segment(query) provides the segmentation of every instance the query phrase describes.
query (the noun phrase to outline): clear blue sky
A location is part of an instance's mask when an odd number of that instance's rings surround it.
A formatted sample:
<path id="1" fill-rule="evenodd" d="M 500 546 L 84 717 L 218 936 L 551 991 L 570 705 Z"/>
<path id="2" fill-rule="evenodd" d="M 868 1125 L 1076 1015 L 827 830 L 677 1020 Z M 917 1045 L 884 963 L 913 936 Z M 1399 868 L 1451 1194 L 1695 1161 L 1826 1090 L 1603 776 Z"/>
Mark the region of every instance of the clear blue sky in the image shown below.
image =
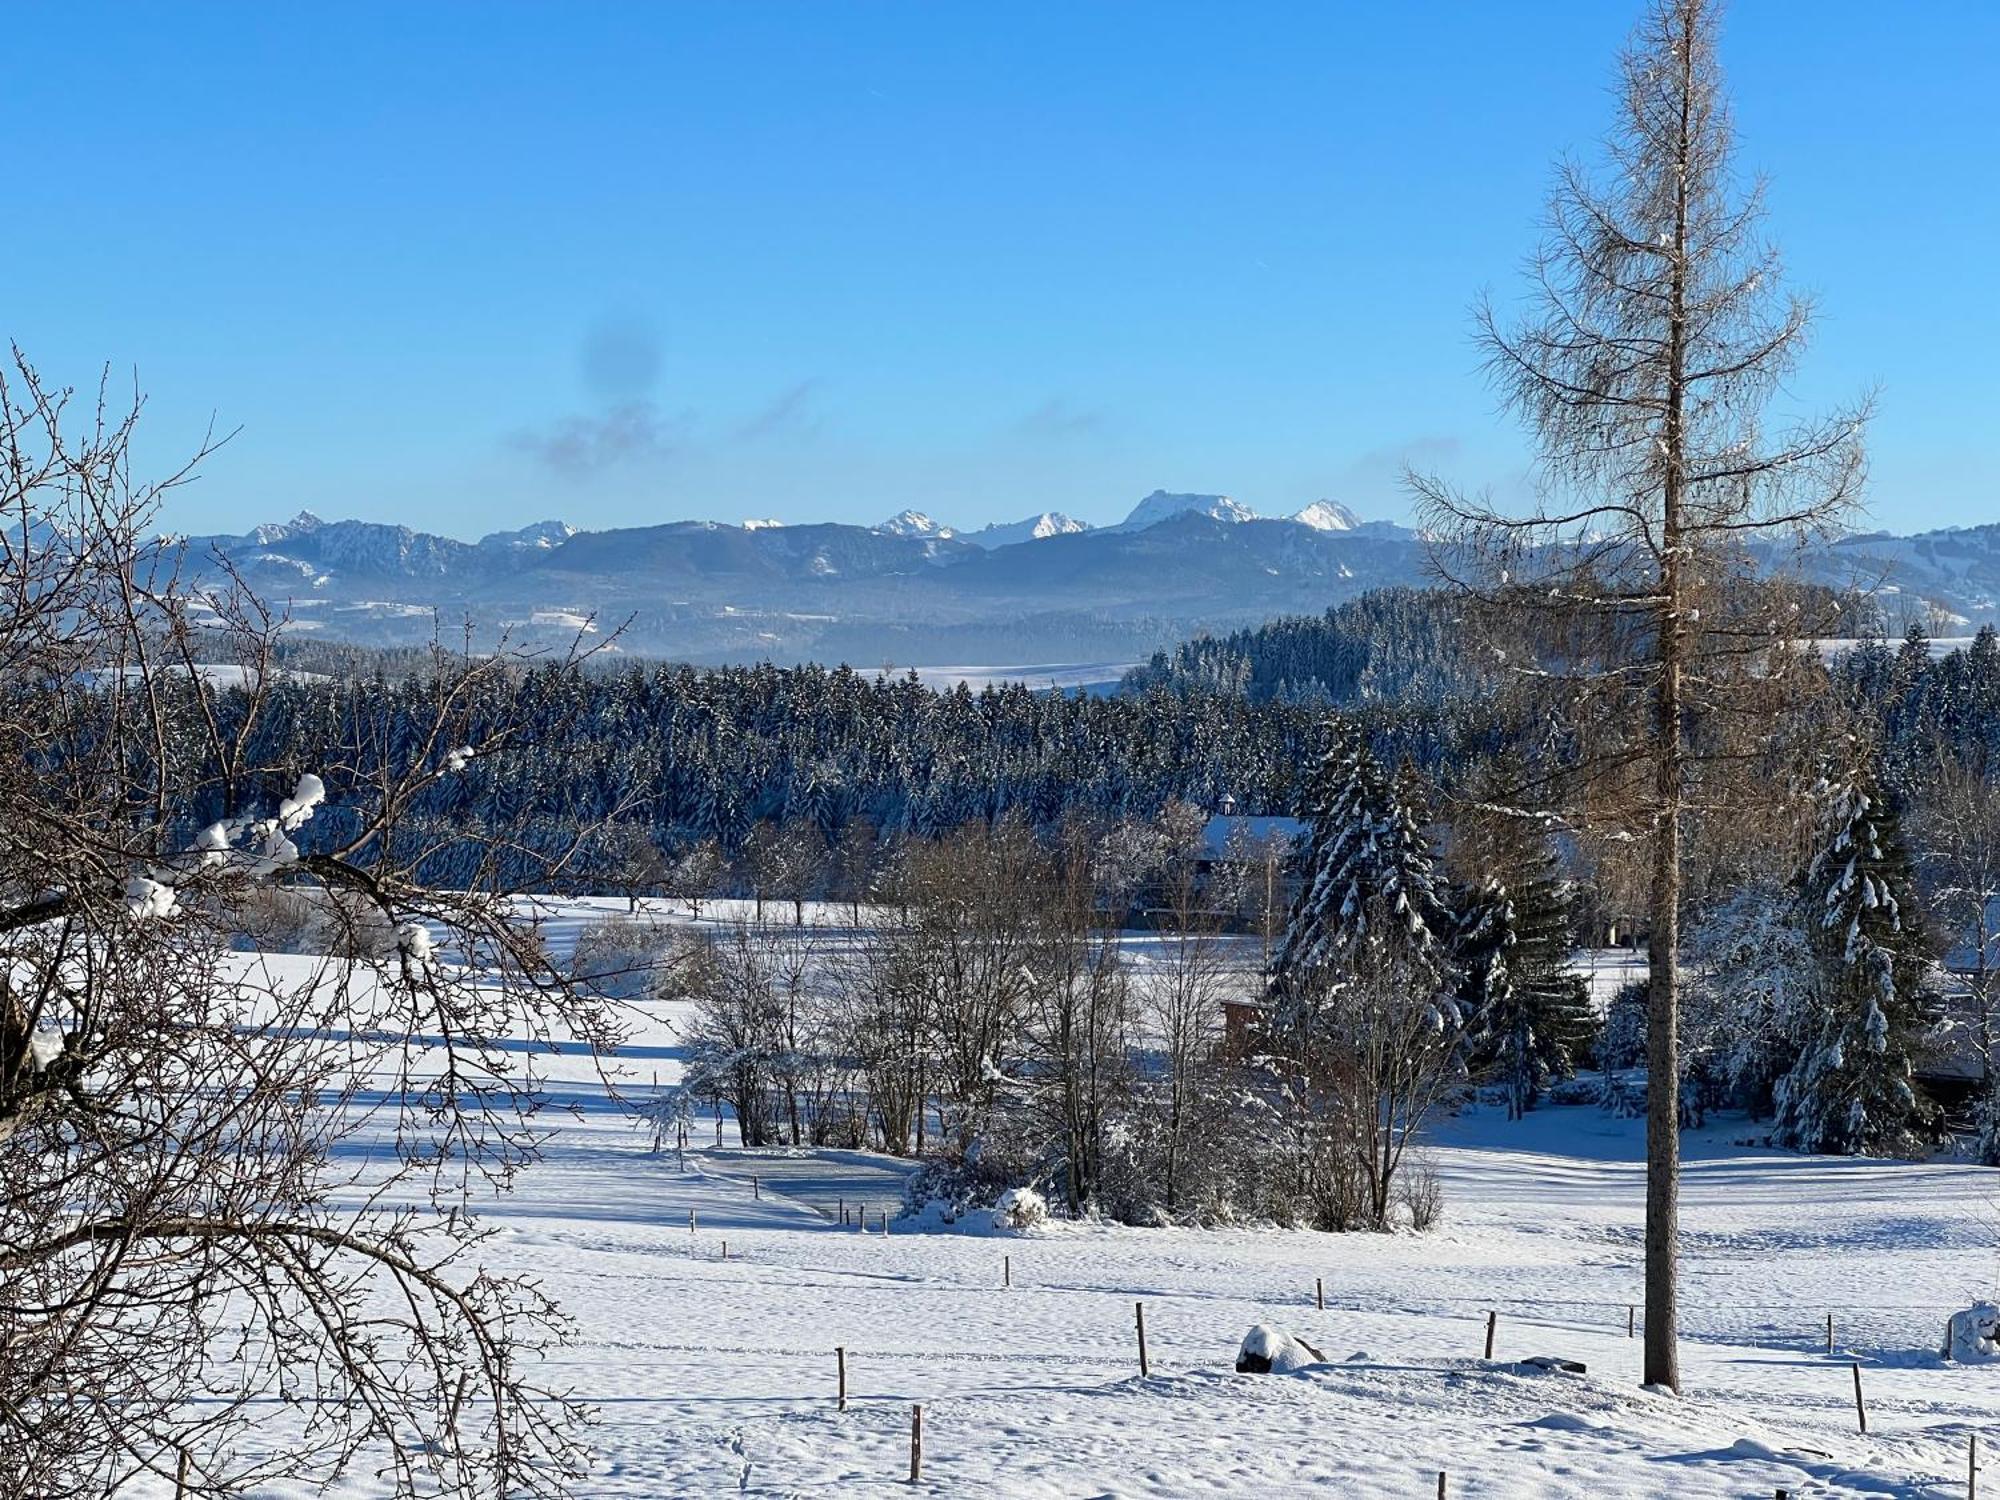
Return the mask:
<path id="1" fill-rule="evenodd" d="M 1053 508 L 1108 521 L 1153 487 L 1226 491 L 1270 513 L 1328 495 L 1375 517 L 1405 514 L 1393 474 L 1405 455 L 1471 484 L 1518 482 L 1524 445 L 1476 376 L 1465 310 L 1482 286 L 1511 295 L 1557 153 L 1589 147 L 1608 121 L 1610 64 L 1635 9 L 1619 0 L 1385 5 L 346 4 L 328 6 L 34 4 L 9 10 L 0 127 L 11 170 L 0 256 L 0 328 L 54 375 L 86 381 L 103 361 L 138 373 L 153 402 L 141 458 L 166 464 L 214 413 L 243 432 L 169 512 L 182 530 L 235 529 L 307 507 L 472 535 L 554 514 L 595 527 L 695 516 L 876 520 L 910 504 L 962 525 Z M 1875 519 L 1897 529 L 1999 519 L 2000 6 L 1989 0 L 1737 0 L 1724 38 L 1746 163 L 1771 174 L 1773 221 L 1797 282 L 1821 294 L 1824 316 L 1798 399 L 1883 391 L 1872 445 Z"/>

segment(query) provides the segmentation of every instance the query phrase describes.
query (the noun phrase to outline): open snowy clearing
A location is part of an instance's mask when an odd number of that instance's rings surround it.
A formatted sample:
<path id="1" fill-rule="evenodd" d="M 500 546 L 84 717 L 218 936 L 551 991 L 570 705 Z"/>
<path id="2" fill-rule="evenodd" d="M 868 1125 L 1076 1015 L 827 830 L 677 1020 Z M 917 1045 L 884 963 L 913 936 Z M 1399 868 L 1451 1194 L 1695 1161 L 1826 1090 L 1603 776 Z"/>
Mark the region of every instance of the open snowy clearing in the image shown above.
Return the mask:
<path id="1" fill-rule="evenodd" d="M 496 1259 L 541 1278 L 581 1322 L 580 1343 L 556 1356 L 561 1375 L 601 1408 L 600 1465 L 586 1492 L 603 1495 L 806 1495 L 902 1482 L 911 1402 L 925 1404 L 925 1488 L 941 1494 L 1181 1496 L 1317 1486 L 1340 1496 L 1428 1495 L 1441 1468 L 1461 1495 L 1961 1495 L 1967 1435 L 2000 1420 L 2000 1369 L 1945 1366 L 1932 1353 L 1946 1313 L 1992 1280 L 1991 1175 L 1969 1167 L 1849 1163 L 1716 1151 L 1691 1164 L 1686 1215 L 1690 1306 L 1685 1398 L 1637 1390 L 1638 1344 L 1625 1336 L 1626 1303 L 1638 1294 L 1639 1204 L 1636 1127 L 1581 1108 L 1548 1111 L 1518 1128 L 1484 1118 L 1457 1127 L 1471 1142 L 1438 1149 L 1450 1192 L 1447 1228 L 1427 1237 L 1060 1226 L 1025 1236 L 859 1232 L 836 1225 L 835 1199 L 880 1204 L 894 1167 L 864 1158 L 767 1156 L 713 1147 L 690 1153 L 686 1172 L 607 1110 L 566 1127 L 517 1195 L 493 1208 Z M 1294 1329 L 1330 1361 L 1297 1376 L 1237 1376 L 1231 1367 L 1242 1334 L 1263 1319 Z M 1586 1362 L 1585 1376 L 1534 1373 L 1510 1362 L 1543 1353 Z M 1863 1364 L 1871 1433 L 1856 1433 L 1849 1360 Z M 1152 1376 L 1137 1376 L 1134 1301 L 1145 1300 Z M 849 1350 L 850 1407 L 835 1409 L 835 1346 Z M 1495 1361 L 1481 1359 L 1487 1309 L 1500 1312 Z M 1823 1352 L 1825 1312 L 1836 1313 L 1840 1353 Z M 1314 1309 L 1314 1277 L 1324 1279 L 1327 1310 Z"/>
<path id="2" fill-rule="evenodd" d="M 1441 1469 L 1454 1496 L 1964 1496 L 1968 1436 L 2000 1437 L 2000 1367 L 1949 1366 L 1935 1355 L 1948 1313 L 1993 1290 L 2000 1253 L 2000 1174 L 1952 1162 L 1921 1165 L 1795 1157 L 1732 1144 L 1752 1128 L 1729 1120 L 1687 1138 L 1684 1397 L 1641 1392 L 1626 1310 L 1640 1295 L 1641 1126 L 1589 1107 L 1545 1108 L 1518 1125 L 1486 1111 L 1446 1123 L 1433 1149 L 1447 1192 L 1445 1226 L 1424 1237 L 1067 1225 L 1020 1235 L 843 1229 L 837 1207 L 867 1205 L 870 1225 L 895 1197 L 903 1164 L 858 1153 L 746 1153 L 704 1119 L 683 1165 L 607 1097 L 583 1058 L 539 1058 L 552 1105 L 550 1149 L 511 1196 L 489 1204 L 489 1265 L 537 1277 L 579 1322 L 579 1340 L 551 1356 L 552 1372 L 600 1410 L 590 1496 L 907 1492 L 910 1405 L 925 1405 L 923 1493 L 1022 1496 L 1192 1496 L 1304 1490 L 1358 1497 L 1432 1495 Z M 1297 1375 L 1236 1375 L 1240 1339 L 1258 1321 L 1289 1328 L 1327 1359 Z M 680 1007 L 657 1005 L 624 1064 L 639 1096 L 678 1075 Z M 549 934 L 563 948 L 608 903 L 564 903 Z M 1542 1354 L 1585 1363 L 1585 1375 L 1543 1373 L 1514 1362 Z M 1145 1303 L 1151 1375 L 1138 1375 L 1136 1301 Z M 1870 1431 L 1856 1431 L 1852 1363 L 1861 1364 Z M 835 1347 L 848 1350 L 849 1405 L 837 1410 Z M 336 1491 L 357 1498 L 380 1492 L 361 1472 Z M 1489 1311 L 1498 1313 L 1494 1360 L 1481 1358 Z M 1835 1315 L 1837 1353 L 1824 1350 L 1827 1314 Z"/>

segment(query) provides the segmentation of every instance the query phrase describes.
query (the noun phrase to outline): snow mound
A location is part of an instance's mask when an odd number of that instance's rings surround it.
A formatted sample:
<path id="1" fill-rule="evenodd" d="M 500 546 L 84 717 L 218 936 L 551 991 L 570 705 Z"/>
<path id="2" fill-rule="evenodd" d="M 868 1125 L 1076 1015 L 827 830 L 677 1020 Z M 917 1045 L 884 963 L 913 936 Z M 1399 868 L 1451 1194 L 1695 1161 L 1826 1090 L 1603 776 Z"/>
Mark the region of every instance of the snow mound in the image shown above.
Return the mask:
<path id="1" fill-rule="evenodd" d="M 1942 1352 L 1946 1359 L 1961 1363 L 1978 1363 L 2000 1361 L 2000 1305 L 1990 1302 L 1980 1302 L 1965 1310 L 1953 1313 L 1949 1319 L 1947 1344 Z"/>
<path id="2" fill-rule="evenodd" d="M 1048 1205 L 1042 1195 L 1032 1188 L 1023 1186 L 1009 1189 L 1000 1196 L 993 1210 L 993 1222 L 996 1229 L 1021 1231 L 1037 1227 L 1048 1221 Z"/>
<path id="3" fill-rule="evenodd" d="M 1782 1461 L 1788 1456 L 1769 1444 L 1758 1439 L 1746 1436 L 1736 1439 L 1729 1449 L 1730 1454 L 1738 1457 L 1769 1461 Z"/>
<path id="4" fill-rule="evenodd" d="M 1293 1373 L 1311 1365 L 1325 1363 L 1325 1358 L 1317 1349 L 1272 1324 L 1260 1323 L 1252 1327 L 1243 1339 L 1235 1365 L 1238 1373 Z"/>
<path id="5" fill-rule="evenodd" d="M 1545 1430 L 1590 1433 L 1600 1433 L 1609 1430 L 1603 1423 L 1579 1413 L 1564 1411 L 1555 1411 L 1520 1424 L 1526 1427 Z"/>

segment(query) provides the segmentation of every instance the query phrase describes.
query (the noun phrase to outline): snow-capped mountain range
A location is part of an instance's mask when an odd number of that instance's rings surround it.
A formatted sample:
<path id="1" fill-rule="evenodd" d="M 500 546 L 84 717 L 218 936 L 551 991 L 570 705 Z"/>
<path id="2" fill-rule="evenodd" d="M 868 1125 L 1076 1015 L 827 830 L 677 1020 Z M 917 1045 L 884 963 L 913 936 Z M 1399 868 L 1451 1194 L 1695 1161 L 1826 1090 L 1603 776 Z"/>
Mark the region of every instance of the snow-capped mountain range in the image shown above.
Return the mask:
<path id="1" fill-rule="evenodd" d="M 423 641 L 443 622 L 468 622 L 485 638 L 537 639 L 590 622 L 602 633 L 621 626 L 618 649 L 702 661 L 761 659 L 971 666 L 1133 660 L 1195 632 L 1224 630 L 1289 613 L 1314 613 L 1371 588 L 1426 585 L 1424 545 L 1414 532 L 1322 499 L 1289 516 L 1265 517 L 1229 495 L 1154 490 L 1115 525 L 1094 527 L 1054 511 L 963 532 L 915 509 L 878 524 L 683 521 L 591 532 L 552 519 L 468 542 L 392 524 L 301 515 L 242 534 L 183 539 L 194 573 L 218 556 L 290 616 L 294 631 L 380 644 Z M 1880 533 L 1845 537 L 1811 555 L 1809 572 L 1829 583 L 1879 588 L 1891 611 L 1931 618 L 1934 633 L 2000 618 L 2000 524 L 1898 537 Z"/>

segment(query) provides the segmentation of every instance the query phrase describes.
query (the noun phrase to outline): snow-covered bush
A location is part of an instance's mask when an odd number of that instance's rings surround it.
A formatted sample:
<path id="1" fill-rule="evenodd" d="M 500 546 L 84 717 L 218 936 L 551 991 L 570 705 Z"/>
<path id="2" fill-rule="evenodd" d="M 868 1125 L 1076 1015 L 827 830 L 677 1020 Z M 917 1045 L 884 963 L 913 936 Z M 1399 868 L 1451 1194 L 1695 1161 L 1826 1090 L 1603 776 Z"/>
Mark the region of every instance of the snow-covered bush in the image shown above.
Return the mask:
<path id="1" fill-rule="evenodd" d="M 294 954 L 321 954 L 335 957 L 381 959 L 395 951 L 394 928 L 378 907 L 353 895 L 316 886 L 284 886 L 261 884 L 249 886 L 233 897 L 229 914 L 241 944 L 254 951 Z"/>
<path id="2" fill-rule="evenodd" d="M 1021 1186 L 1008 1189 L 1002 1193 L 993 1210 L 993 1220 L 996 1228 L 1020 1231 L 1036 1228 L 1047 1222 L 1049 1215 L 1047 1200 L 1032 1187 Z"/>
<path id="3" fill-rule="evenodd" d="M 996 1163 L 990 1163 L 978 1142 L 960 1156 L 930 1161 L 906 1178 L 904 1193 L 904 1215 L 916 1216 L 949 1226 L 975 1214 L 988 1215 L 997 1208 L 1004 1194 L 1020 1184 Z"/>
<path id="4" fill-rule="evenodd" d="M 652 992 L 670 969 L 673 957 L 684 941 L 679 931 L 666 923 L 628 917 L 610 917 L 585 927 L 577 937 L 570 969 L 575 979 L 598 993 L 618 998 L 632 998 Z"/>
<path id="5" fill-rule="evenodd" d="M 1549 1103 L 1560 1106 L 1576 1106 L 1602 1103 L 1606 1090 L 1603 1078 L 1593 1074 L 1580 1074 L 1572 1078 L 1559 1081 L 1551 1086 L 1548 1095 Z"/>

